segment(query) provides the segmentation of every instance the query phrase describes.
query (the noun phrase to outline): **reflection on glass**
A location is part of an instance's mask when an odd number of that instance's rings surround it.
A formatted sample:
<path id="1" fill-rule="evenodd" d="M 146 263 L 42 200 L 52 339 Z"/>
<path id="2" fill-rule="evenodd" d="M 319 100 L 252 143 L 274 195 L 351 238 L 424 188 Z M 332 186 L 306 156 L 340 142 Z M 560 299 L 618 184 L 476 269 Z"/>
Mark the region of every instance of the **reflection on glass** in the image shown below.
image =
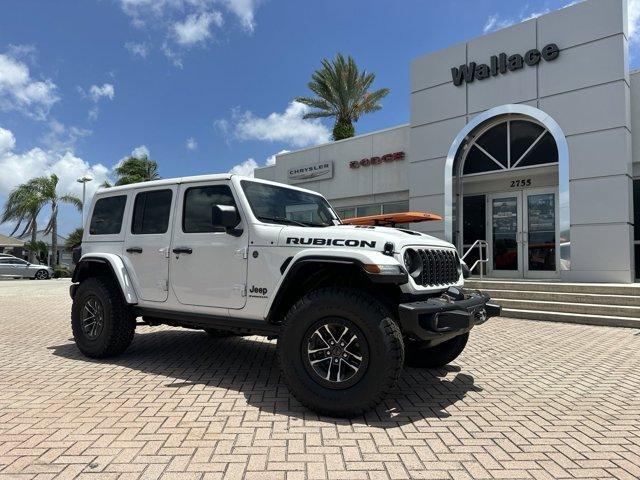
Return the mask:
<path id="1" fill-rule="evenodd" d="M 493 266 L 494 270 L 518 270 L 518 245 L 517 241 L 518 227 L 517 197 L 509 197 L 507 198 L 493 199 L 492 207 L 493 257 Z"/>
<path id="2" fill-rule="evenodd" d="M 527 202 L 528 210 L 527 214 L 528 220 L 528 268 L 532 271 L 555 271 L 556 267 L 556 247 L 555 214 L 555 194 L 549 193 L 550 194 L 531 195 L 527 197 Z"/>

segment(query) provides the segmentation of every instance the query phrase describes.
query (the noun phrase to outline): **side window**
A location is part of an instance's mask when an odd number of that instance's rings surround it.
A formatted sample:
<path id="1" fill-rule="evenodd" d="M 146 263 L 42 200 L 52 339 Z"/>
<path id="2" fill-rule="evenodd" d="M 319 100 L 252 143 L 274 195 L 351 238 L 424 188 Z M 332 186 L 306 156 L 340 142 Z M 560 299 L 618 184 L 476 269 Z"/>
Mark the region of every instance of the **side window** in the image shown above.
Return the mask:
<path id="1" fill-rule="evenodd" d="M 26 265 L 28 262 L 24 260 L 16 258 L 3 258 L 5 259 L 0 259 L 0 264 L 19 265 Z"/>
<path id="2" fill-rule="evenodd" d="M 90 235 L 99 235 L 116 234 L 120 233 L 126 202 L 126 195 L 108 197 L 99 199 L 95 204 L 90 224 L 89 231 Z"/>
<path id="3" fill-rule="evenodd" d="M 236 206 L 230 187 L 226 185 L 216 185 L 214 186 L 193 187 L 186 190 L 184 200 L 182 227 L 184 233 L 197 233 L 216 232 L 220 231 L 220 226 L 213 223 L 213 205 Z"/>
<path id="4" fill-rule="evenodd" d="M 167 232 L 171 210 L 172 190 L 156 190 L 154 191 L 142 192 L 137 194 L 135 199 L 132 224 L 131 229 L 132 234 L 162 234 Z"/>

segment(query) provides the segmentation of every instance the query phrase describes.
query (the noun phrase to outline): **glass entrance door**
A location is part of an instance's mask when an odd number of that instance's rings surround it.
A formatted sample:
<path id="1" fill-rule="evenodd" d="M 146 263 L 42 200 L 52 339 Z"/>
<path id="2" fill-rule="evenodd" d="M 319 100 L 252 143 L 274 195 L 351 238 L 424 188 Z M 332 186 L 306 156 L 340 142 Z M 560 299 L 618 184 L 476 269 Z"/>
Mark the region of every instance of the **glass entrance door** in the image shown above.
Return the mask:
<path id="1" fill-rule="evenodd" d="M 525 229 L 523 233 L 523 244 L 526 262 L 525 267 L 525 277 L 530 278 L 549 278 L 557 275 L 559 262 L 558 248 L 559 242 L 557 219 L 558 201 L 555 189 L 545 189 L 547 190 L 523 191 L 524 223 Z"/>
<path id="2" fill-rule="evenodd" d="M 501 195 L 492 195 L 489 200 L 490 222 L 490 239 L 489 243 L 490 257 L 490 274 L 501 277 L 522 277 L 523 270 L 522 265 L 521 233 L 522 229 L 521 198 L 520 192 Z"/>
<path id="3" fill-rule="evenodd" d="M 558 275 L 558 247 L 559 241 L 557 220 L 558 200 L 555 188 L 528 190 L 491 195 L 487 199 L 487 225 L 489 249 L 489 275 L 497 277 L 520 278 L 552 278 Z"/>

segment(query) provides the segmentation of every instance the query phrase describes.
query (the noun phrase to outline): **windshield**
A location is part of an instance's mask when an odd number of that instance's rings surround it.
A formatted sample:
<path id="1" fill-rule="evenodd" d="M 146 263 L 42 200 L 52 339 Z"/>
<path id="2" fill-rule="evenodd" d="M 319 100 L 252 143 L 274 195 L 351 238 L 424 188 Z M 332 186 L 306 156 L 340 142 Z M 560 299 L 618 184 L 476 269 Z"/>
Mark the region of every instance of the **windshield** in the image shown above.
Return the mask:
<path id="1" fill-rule="evenodd" d="M 270 223 L 288 224 L 306 226 L 329 226 L 339 224 L 339 220 L 327 201 L 321 196 L 284 187 L 243 180 L 241 184 L 253 213 L 259 220 Z"/>

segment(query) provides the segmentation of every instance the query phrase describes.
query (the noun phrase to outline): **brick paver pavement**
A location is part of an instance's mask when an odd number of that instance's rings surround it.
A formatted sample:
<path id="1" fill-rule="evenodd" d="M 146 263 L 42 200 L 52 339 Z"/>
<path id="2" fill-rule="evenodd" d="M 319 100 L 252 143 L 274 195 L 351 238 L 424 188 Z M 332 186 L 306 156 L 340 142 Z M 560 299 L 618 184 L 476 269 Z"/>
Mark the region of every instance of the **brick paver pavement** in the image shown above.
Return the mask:
<path id="1" fill-rule="evenodd" d="M 343 479 L 422 478 L 445 479 L 524 478 L 547 479 L 576 478 L 640 478 L 640 334 L 635 330 L 496 319 L 474 330 L 465 353 L 451 366 L 437 370 L 406 369 L 397 388 L 376 411 L 350 421 L 319 417 L 292 400 L 280 379 L 275 357 L 275 342 L 256 337 L 212 339 L 202 332 L 160 327 L 139 327 L 133 345 L 118 358 L 94 362 L 80 355 L 70 337 L 67 281 L 0 281 L 0 478 L 172 479 L 258 478 L 263 479 Z"/>

